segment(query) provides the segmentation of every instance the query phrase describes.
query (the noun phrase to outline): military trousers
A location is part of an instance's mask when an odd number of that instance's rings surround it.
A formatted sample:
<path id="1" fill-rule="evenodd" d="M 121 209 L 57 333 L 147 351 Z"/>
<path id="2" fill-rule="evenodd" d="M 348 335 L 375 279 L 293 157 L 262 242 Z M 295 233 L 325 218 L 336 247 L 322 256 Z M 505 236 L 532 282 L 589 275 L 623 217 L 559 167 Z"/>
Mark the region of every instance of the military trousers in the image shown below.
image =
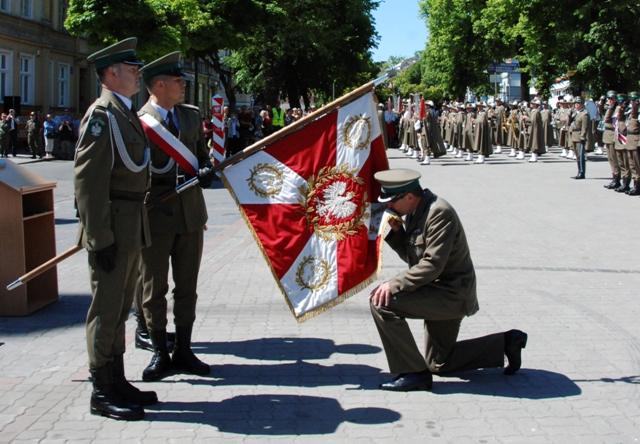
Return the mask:
<path id="1" fill-rule="evenodd" d="M 440 320 L 430 320 L 431 315 L 419 301 L 427 296 L 408 293 L 398 293 L 388 307 L 377 307 L 370 303 L 370 308 L 383 345 L 391 373 L 399 374 L 422 371 L 426 369 L 435 374 L 443 374 L 482 368 L 504 367 L 505 333 L 497 333 L 477 338 L 461 341 L 457 341 L 460 326 L 462 319 Z M 425 356 L 420 353 L 406 319 L 424 319 Z"/>
<path id="2" fill-rule="evenodd" d="M 203 228 L 192 232 L 180 233 L 169 232 L 163 233 L 152 233 L 152 246 L 142 249 L 143 309 L 147 328 L 152 331 L 166 330 L 167 322 L 167 302 L 169 263 L 171 265 L 174 287 L 173 291 L 174 305 L 173 309 L 174 323 L 177 327 L 184 327 L 192 325 L 195 319 L 195 310 L 197 298 L 197 280 L 203 248 Z"/>
<path id="3" fill-rule="evenodd" d="M 619 166 L 613 143 L 606 143 L 605 147 L 607 154 L 608 161 L 612 172 L 612 175 L 616 176 L 620 176 L 620 166 Z"/>
<path id="4" fill-rule="evenodd" d="M 630 150 L 628 152 L 630 173 L 633 180 L 636 181 L 640 180 L 640 149 Z"/>
<path id="5" fill-rule="evenodd" d="M 586 149 L 585 142 L 573 142 L 573 149 L 576 154 L 576 159 L 578 170 L 578 175 L 584 176 L 586 173 Z"/>
<path id="6" fill-rule="evenodd" d="M 119 245 L 115 261 L 115 267 L 111 272 L 106 272 L 97 265 L 94 251 L 88 254 L 92 295 L 92 302 L 89 308 L 86 323 L 86 337 L 90 368 L 99 368 L 111 362 L 114 356 L 125 354 L 125 325 L 134 295 L 136 280 L 139 272 L 140 248 L 128 248 L 124 245 Z"/>
<path id="7" fill-rule="evenodd" d="M 630 177 L 631 173 L 630 166 L 630 158 L 629 151 L 625 149 L 615 149 L 615 153 L 618 163 L 620 170 L 620 174 L 621 178 L 625 178 Z"/>

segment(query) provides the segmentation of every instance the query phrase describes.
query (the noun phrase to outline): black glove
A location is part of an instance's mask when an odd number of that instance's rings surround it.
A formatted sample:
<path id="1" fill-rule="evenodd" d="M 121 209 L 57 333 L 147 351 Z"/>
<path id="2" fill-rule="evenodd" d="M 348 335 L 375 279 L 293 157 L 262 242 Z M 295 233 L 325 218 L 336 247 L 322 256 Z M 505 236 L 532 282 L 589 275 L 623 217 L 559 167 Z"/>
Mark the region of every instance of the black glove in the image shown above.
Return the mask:
<path id="1" fill-rule="evenodd" d="M 98 266 L 108 273 L 112 271 L 115 267 L 115 262 L 116 258 L 117 248 L 115 242 L 109 246 L 99 250 L 95 251 L 95 256 Z"/>
<path id="2" fill-rule="evenodd" d="M 199 170 L 197 175 L 199 184 L 203 188 L 209 188 L 214 178 L 214 173 L 211 166 L 209 165 L 204 167 Z"/>

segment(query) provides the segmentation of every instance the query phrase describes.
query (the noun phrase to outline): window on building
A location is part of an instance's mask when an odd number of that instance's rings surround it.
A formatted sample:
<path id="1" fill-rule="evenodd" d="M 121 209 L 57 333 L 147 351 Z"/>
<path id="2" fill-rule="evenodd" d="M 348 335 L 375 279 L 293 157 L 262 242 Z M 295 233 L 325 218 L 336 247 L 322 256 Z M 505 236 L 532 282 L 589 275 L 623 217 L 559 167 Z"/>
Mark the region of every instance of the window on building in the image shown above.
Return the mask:
<path id="1" fill-rule="evenodd" d="M 10 9 L 10 0 L 0 0 L 0 10 L 3 11 L 9 11 Z"/>
<path id="2" fill-rule="evenodd" d="M 28 18 L 32 18 L 33 16 L 33 0 L 20 0 L 20 12 L 22 16 Z"/>
<path id="3" fill-rule="evenodd" d="M 60 0 L 58 3 L 58 21 L 57 26 L 58 24 L 58 30 L 64 30 L 64 22 L 66 18 L 67 14 L 68 6 L 68 1 L 66 0 Z"/>
<path id="4" fill-rule="evenodd" d="M 0 102 L 4 102 L 4 96 L 11 95 L 12 63 L 11 53 L 7 51 L 0 51 Z"/>
<path id="5" fill-rule="evenodd" d="M 60 63 L 58 66 L 58 107 L 68 107 L 70 100 L 70 65 L 68 64 Z"/>
<path id="6" fill-rule="evenodd" d="M 33 104 L 34 100 L 34 87 L 35 59 L 33 55 L 21 55 L 20 60 L 20 88 L 21 102 L 24 104 Z"/>

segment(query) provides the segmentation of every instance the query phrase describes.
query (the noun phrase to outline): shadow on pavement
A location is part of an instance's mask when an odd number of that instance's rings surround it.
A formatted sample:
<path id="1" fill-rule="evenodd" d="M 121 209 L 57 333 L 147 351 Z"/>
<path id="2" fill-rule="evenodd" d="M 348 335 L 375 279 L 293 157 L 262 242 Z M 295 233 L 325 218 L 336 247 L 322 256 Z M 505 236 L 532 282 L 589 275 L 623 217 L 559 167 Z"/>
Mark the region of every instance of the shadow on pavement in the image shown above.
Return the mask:
<path id="1" fill-rule="evenodd" d="M 91 296 L 87 294 L 71 295 L 61 295 L 58 301 L 28 316 L 22 317 L 0 317 L 0 333 L 4 335 L 17 335 L 46 330 L 77 325 L 84 325 L 88 309 L 91 302 Z"/>
<path id="2" fill-rule="evenodd" d="M 363 344 L 348 344 L 336 345 L 333 340 L 317 338 L 278 337 L 274 338 L 263 338 L 232 342 L 199 342 L 191 344 L 195 354 L 215 354 L 232 355 L 248 359 L 270 360 L 277 361 L 290 360 L 294 361 L 308 359 L 327 359 L 334 353 L 353 354 L 373 354 L 381 352 L 381 348 L 375 346 Z"/>
<path id="3" fill-rule="evenodd" d="M 573 381 L 563 374 L 539 369 L 521 369 L 516 375 L 506 376 L 502 374 L 502 369 L 488 369 L 488 370 L 460 373 L 453 375 L 447 375 L 438 380 L 434 380 L 433 393 L 438 395 L 457 394 L 463 393 L 481 395 L 531 399 L 541 399 L 558 398 L 581 395 L 581 388 Z M 459 380 L 451 381 L 451 377 L 459 378 Z"/>
<path id="4" fill-rule="evenodd" d="M 159 409 L 154 411 L 146 408 L 148 421 L 160 421 L 205 424 L 217 427 L 218 431 L 248 435 L 305 435 L 334 433 L 342 422 L 362 424 L 380 424 L 396 422 L 402 417 L 398 412 L 383 408 L 367 407 L 344 410 L 336 399 L 321 397 L 274 394 L 237 396 L 218 402 L 169 402 L 158 404 Z"/>
<path id="5" fill-rule="evenodd" d="M 55 224 L 58 225 L 78 224 L 78 219 L 59 218 L 55 218 Z"/>
<path id="6" fill-rule="evenodd" d="M 365 390 L 377 389 L 381 381 L 381 370 L 370 366 L 358 364 L 336 364 L 329 366 L 301 361 L 292 363 L 276 364 L 234 364 L 212 365 L 209 379 L 196 379 L 190 378 L 178 379 L 174 382 L 183 382 L 195 385 L 235 386 L 257 386 L 321 387 L 327 386 L 358 385 L 356 389 Z"/>
<path id="7" fill-rule="evenodd" d="M 633 376 L 629 376 L 616 378 L 612 378 L 604 377 L 596 379 L 576 379 L 572 381 L 576 382 L 596 382 L 617 383 L 621 382 L 623 383 L 636 384 L 640 384 L 640 375 Z"/>

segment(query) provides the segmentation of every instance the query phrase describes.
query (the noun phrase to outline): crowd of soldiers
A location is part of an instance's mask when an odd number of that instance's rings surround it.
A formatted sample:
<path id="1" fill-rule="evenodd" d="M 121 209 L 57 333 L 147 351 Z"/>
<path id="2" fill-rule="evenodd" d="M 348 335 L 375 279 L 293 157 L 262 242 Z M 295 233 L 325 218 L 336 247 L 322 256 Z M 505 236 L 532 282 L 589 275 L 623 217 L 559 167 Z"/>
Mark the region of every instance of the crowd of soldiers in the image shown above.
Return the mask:
<path id="1" fill-rule="evenodd" d="M 438 113 L 432 101 L 423 99 L 414 105 L 407 100 L 403 101 L 399 120 L 390 109 L 384 114 L 388 133 L 397 134 L 397 146 L 409 157 L 416 159 L 423 165 L 430 164 L 432 158 L 449 155 L 482 165 L 491 155 L 504 153 L 513 158 L 534 163 L 552 147 L 561 147 L 560 157 L 577 161 L 578 173 L 574 179 L 585 179 L 586 153 L 591 152 L 602 156 L 606 151 L 612 172 L 612 181 L 604 187 L 634 196 L 640 194 L 640 125 L 638 118 L 639 93 L 633 92 L 626 95 L 610 91 L 596 103 L 591 102 L 591 109 L 587 111 L 583 97 L 567 95 L 558 98 L 556 108 L 552 109 L 548 102 L 537 97 L 529 103 L 523 101 L 503 102 L 500 98 L 487 102 L 445 102 Z M 395 121 L 397 133 L 392 130 Z"/>

